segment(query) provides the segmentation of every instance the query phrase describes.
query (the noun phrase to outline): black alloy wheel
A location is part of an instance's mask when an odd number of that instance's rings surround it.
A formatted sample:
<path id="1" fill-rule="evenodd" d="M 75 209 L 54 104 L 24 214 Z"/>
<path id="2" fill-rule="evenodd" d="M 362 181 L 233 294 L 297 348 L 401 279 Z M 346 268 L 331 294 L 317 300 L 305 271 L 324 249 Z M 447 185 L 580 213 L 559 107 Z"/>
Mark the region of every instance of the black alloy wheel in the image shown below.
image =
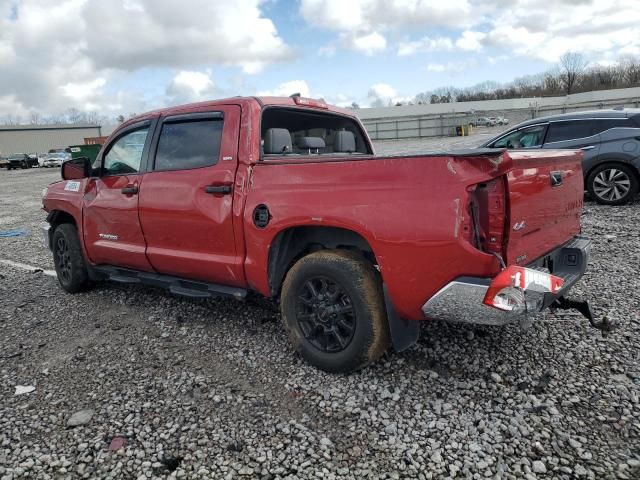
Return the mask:
<path id="1" fill-rule="evenodd" d="M 325 276 L 317 276 L 309 279 L 302 284 L 297 296 L 296 309 L 296 318 L 301 331 L 306 339 L 316 348 L 325 353 L 334 353 L 342 351 L 350 344 L 355 332 L 357 319 L 351 299 L 343 287 L 336 281 Z"/>
<path id="2" fill-rule="evenodd" d="M 59 236 L 56 241 L 55 250 L 54 252 L 56 269 L 58 274 L 63 282 L 67 283 L 71 281 L 72 271 L 72 267 L 69 247 L 66 238 L 63 236 Z"/>

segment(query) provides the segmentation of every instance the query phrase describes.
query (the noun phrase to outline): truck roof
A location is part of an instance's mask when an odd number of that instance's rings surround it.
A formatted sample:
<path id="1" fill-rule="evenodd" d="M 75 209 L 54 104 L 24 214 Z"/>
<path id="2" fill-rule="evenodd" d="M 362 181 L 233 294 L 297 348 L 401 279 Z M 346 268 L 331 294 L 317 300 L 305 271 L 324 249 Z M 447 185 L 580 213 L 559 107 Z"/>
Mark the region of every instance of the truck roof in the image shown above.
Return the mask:
<path id="1" fill-rule="evenodd" d="M 242 97 L 240 96 L 194 103 L 179 105 L 151 111 L 138 115 L 124 122 L 123 125 L 129 124 L 144 119 L 161 115 L 172 115 L 184 113 L 194 110 L 201 110 L 209 107 L 213 109 L 217 106 L 222 105 L 236 104 L 242 106 L 255 102 L 262 107 L 273 106 L 294 107 L 303 108 L 334 113 L 356 117 L 355 113 L 351 110 L 328 104 L 322 99 L 315 99 L 304 97 L 297 95 L 293 95 L 289 97 L 261 96 Z"/>

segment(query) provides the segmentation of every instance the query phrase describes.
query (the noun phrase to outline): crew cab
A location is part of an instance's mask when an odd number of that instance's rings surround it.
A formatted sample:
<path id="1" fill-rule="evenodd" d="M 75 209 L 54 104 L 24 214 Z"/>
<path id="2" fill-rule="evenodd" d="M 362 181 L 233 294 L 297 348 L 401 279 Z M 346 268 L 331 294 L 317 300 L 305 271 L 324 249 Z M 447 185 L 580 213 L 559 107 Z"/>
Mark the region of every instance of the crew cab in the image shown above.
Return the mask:
<path id="1" fill-rule="evenodd" d="M 63 180 L 50 185 L 42 195 L 48 221 L 43 227 L 45 244 L 51 249 L 60 286 L 70 294 L 86 288 L 91 282 L 105 280 L 163 287 L 177 295 L 199 298 L 222 295 L 242 299 L 252 292 L 279 299 L 283 322 L 294 346 L 309 363 L 328 371 L 353 371 L 379 358 L 391 344 L 400 351 L 417 341 L 420 321 L 437 319 L 494 324 L 528 321 L 545 308 L 558 304 L 586 270 L 590 241 L 581 235 L 582 179 L 580 151 L 507 151 L 503 149 L 483 149 L 404 156 L 377 156 L 364 128 L 351 111 L 327 105 L 322 101 L 295 96 L 227 99 L 158 110 L 129 119 L 109 137 L 92 165 L 86 157 L 65 162 L 61 170 Z"/>

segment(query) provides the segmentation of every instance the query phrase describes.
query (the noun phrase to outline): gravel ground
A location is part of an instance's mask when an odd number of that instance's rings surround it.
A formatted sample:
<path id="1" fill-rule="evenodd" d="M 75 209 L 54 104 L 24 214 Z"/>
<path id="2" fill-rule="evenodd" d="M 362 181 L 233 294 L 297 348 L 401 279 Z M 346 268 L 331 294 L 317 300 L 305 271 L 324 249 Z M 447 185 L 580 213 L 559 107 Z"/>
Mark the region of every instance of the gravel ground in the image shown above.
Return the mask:
<path id="1" fill-rule="evenodd" d="M 343 478 L 601 478 L 640 479 L 640 232 L 640 203 L 612 209 L 587 202 L 583 217 L 585 233 L 594 238 L 592 265 L 574 293 L 593 302 L 598 316 L 606 315 L 620 326 L 605 338 L 575 314 L 549 315 L 529 329 L 480 327 L 432 322 L 424 324 L 419 344 L 405 353 L 390 353 L 367 370 L 349 376 L 329 375 L 307 366 L 291 350 L 276 310 L 266 302 L 198 301 L 176 298 L 162 291 L 103 283 L 85 294 L 65 295 L 50 275 L 0 265 L 0 478 Z M 51 269 L 50 255 L 42 247 L 37 227 L 44 217 L 39 200 L 42 188 L 57 177 L 57 171 L 0 171 L 0 229 L 25 228 L 30 236 L 0 239 L 0 258 Z M 379 152 L 460 147 L 460 139 L 378 144 Z M 15 396 L 16 386 L 35 386 L 35 391 Z"/>

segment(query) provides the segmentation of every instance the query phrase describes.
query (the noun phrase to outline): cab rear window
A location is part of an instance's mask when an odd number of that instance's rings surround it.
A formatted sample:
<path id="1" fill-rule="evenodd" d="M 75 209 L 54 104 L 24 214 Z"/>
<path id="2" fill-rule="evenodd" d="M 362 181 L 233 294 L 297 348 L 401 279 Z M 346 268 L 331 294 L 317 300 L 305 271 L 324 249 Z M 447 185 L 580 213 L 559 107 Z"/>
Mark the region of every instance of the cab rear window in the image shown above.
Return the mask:
<path id="1" fill-rule="evenodd" d="M 371 154 L 371 148 L 358 122 L 347 116 L 324 112 L 317 112 L 302 108 L 270 107 L 263 111 L 261 126 L 261 150 L 264 157 L 289 155 L 300 156 L 356 155 Z"/>

